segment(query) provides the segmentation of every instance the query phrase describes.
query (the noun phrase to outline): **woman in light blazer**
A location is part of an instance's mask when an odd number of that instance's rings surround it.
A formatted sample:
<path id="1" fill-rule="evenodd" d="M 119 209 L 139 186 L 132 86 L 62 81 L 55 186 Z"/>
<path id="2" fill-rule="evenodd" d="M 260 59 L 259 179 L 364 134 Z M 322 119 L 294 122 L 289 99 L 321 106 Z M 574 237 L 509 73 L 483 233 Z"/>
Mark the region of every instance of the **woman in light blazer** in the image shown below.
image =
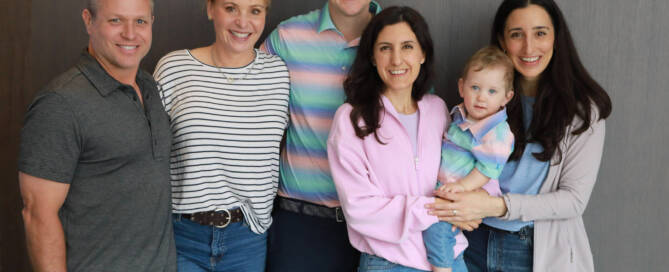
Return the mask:
<path id="1" fill-rule="evenodd" d="M 503 195 L 496 198 L 481 192 L 440 195 L 453 202 L 428 205 L 444 220 L 456 221 L 486 218 L 477 230 L 465 234 L 470 244 L 464 255 L 469 271 L 486 271 L 486 269 L 499 268 L 503 271 L 594 271 L 593 259 L 584 226 L 582 216 L 596 180 L 602 154 L 605 134 L 605 120 L 611 112 L 611 100 L 600 85 L 593 80 L 580 61 L 563 15 L 554 0 L 505 0 L 498 8 L 492 28 L 491 43 L 505 51 L 514 64 L 516 74 L 514 82 L 516 95 L 508 105 L 508 120 L 516 139 L 515 149 L 499 180 Z M 488 252 L 495 252 L 500 258 L 491 257 Z"/>

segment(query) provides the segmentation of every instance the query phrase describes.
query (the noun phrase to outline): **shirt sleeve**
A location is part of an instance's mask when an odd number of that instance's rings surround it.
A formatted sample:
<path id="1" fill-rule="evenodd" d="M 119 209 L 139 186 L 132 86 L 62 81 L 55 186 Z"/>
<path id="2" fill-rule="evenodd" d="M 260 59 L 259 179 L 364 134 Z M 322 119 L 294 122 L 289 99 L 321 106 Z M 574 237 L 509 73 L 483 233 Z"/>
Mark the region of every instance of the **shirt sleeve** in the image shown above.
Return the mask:
<path id="1" fill-rule="evenodd" d="M 438 177 L 438 181 L 442 184 L 455 182 L 459 179 L 467 175 L 472 168 L 471 164 L 470 155 L 465 152 L 460 148 L 448 139 L 446 132 L 442 140 L 440 162 Z"/>
<path id="2" fill-rule="evenodd" d="M 475 167 L 483 174 L 491 179 L 498 179 L 513 149 L 514 143 L 514 137 L 507 122 L 502 122 L 490 131 L 482 138 L 481 143 L 472 148 L 471 153 L 475 157 L 476 161 Z"/>
<path id="3" fill-rule="evenodd" d="M 356 136 L 349 118 L 350 110 L 344 110 L 340 107 L 335 117 L 328 142 L 328 160 L 339 198 L 349 227 L 367 238 L 394 244 L 401 243 L 413 234 L 421 232 L 438 221 L 436 216 L 429 215 L 424 207 L 425 204 L 434 202 L 434 197 L 403 195 L 389 195 L 376 185 L 383 181 L 376 180 L 374 172 L 384 169 L 371 169 L 365 151 L 362 140 Z M 351 107 L 346 103 L 343 107 Z"/>
<path id="4" fill-rule="evenodd" d="M 280 34 L 281 28 L 280 30 L 281 25 L 278 26 L 272 31 L 261 45 L 260 50 L 272 55 L 277 55 L 283 57 L 281 54 L 281 50 L 283 47 L 282 45 L 284 41 L 281 39 Z"/>
<path id="5" fill-rule="evenodd" d="M 82 147 L 81 133 L 74 114 L 64 98 L 59 94 L 52 92 L 47 92 L 38 96 L 29 107 L 24 119 L 24 126 L 21 132 L 21 139 L 18 164 L 19 171 L 37 177 L 69 184 L 72 181 Z"/>
<path id="6" fill-rule="evenodd" d="M 170 113 L 171 106 L 166 100 L 166 88 L 170 88 L 164 82 L 166 66 L 167 61 L 166 58 L 170 55 L 168 54 L 160 59 L 157 64 L 154 70 L 153 77 L 157 84 L 158 92 L 161 102 L 166 112 Z"/>

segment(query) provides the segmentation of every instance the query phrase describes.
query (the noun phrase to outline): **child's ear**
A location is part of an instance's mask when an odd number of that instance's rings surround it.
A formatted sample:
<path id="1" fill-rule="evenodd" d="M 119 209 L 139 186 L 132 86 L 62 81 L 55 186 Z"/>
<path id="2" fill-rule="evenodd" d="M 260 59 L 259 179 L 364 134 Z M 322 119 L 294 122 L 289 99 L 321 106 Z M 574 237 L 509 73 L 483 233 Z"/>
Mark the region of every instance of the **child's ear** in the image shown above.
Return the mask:
<path id="1" fill-rule="evenodd" d="M 505 101 L 503 106 L 507 106 L 505 105 L 508 104 L 513 97 L 514 96 L 514 92 L 511 88 L 511 90 L 508 90 L 505 95 Z"/>
<path id="2" fill-rule="evenodd" d="M 461 98 L 464 98 L 463 92 L 464 88 L 464 82 L 463 78 L 459 78 L 458 81 L 458 91 Z"/>

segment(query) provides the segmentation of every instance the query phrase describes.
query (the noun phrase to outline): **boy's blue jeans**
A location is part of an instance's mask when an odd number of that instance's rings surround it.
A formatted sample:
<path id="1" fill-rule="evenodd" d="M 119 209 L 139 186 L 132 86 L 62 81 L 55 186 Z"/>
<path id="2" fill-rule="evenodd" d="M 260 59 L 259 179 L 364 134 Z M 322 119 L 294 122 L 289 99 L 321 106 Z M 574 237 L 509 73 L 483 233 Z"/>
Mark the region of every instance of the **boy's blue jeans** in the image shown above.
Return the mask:
<path id="1" fill-rule="evenodd" d="M 181 214 L 173 214 L 173 221 L 175 240 L 177 252 L 177 261 L 178 271 L 190 272 L 195 271 L 225 271 L 264 272 L 266 255 L 267 233 L 259 234 L 253 233 L 244 221 L 230 224 L 224 228 L 218 228 L 211 226 L 205 226 L 181 217 Z"/>
<path id="2" fill-rule="evenodd" d="M 455 258 L 453 248 L 456 243 L 455 235 L 459 233 L 459 230 L 452 231 L 452 225 L 441 221 L 430 226 L 427 230 L 423 231 L 423 238 L 427 253 L 428 260 L 430 264 L 437 267 L 450 268 L 452 267 Z"/>

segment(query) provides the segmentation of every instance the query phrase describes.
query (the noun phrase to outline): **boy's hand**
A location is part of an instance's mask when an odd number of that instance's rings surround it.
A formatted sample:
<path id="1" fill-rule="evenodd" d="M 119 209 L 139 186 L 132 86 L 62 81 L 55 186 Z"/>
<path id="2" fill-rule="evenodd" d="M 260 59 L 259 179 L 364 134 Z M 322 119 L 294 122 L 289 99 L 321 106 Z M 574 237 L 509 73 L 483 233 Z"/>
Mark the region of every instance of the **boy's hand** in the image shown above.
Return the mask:
<path id="1" fill-rule="evenodd" d="M 454 182 L 452 183 L 447 183 L 442 185 L 438 190 L 443 192 L 452 193 L 457 193 L 466 191 L 465 187 L 460 183 L 458 182 Z"/>
<path id="2" fill-rule="evenodd" d="M 452 230 L 453 232 L 457 228 L 468 231 L 473 231 L 473 230 L 478 228 L 482 221 L 483 220 L 480 219 L 476 220 L 469 221 L 455 222 L 451 222 L 452 226 Z"/>

